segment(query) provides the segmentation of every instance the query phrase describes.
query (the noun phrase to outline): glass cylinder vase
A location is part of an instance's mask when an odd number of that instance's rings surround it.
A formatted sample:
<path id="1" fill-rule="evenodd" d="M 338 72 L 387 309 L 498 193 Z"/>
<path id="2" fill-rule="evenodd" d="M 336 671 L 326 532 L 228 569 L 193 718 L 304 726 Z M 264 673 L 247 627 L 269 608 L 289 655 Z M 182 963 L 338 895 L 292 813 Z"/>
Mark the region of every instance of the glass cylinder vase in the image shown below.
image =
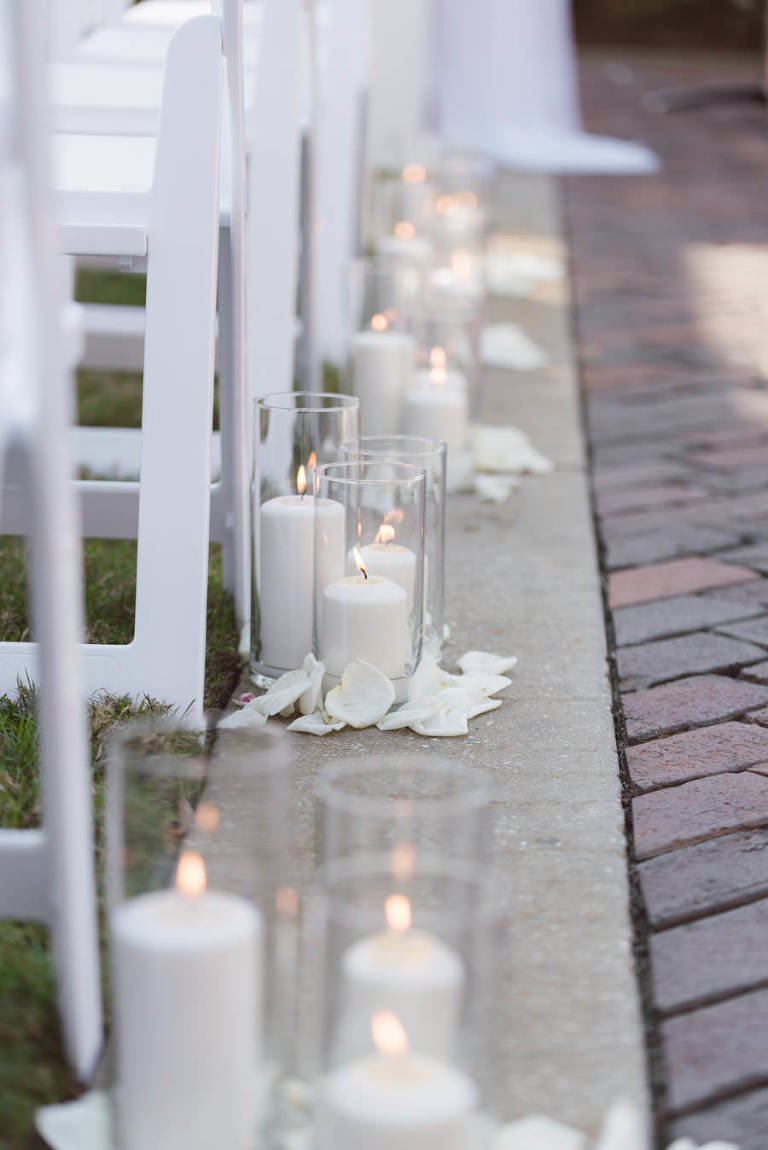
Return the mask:
<path id="1" fill-rule="evenodd" d="M 446 444 L 438 440 L 406 435 L 392 436 L 362 436 L 358 445 L 354 442 L 344 446 L 345 457 L 349 459 L 385 459 L 422 468 L 426 475 L 424 531 L 425 582 L 424 653 L 439 658 L 444 634 L 445 566 Z"/>
<path id="2" fill-rule="evenodd" d="M 250 671 L 256 682 L 263 686 L 286 671 L 299 668 L 312 647 L 314 534 L 313 474 L 319 465 L 340 459 L 342 444 L 359 436 L 359 400 L 353 396 L 319 393 L 296 392 L 270 395 L 256 401 L 254 424 L 254 470 L 251 495 L 253 552 L 252 559 L 253 602 Z M 339 518 L 338 531 L 343 529 Z"/>
<path id="3" fill-rule="evenodd" d="M 315 656 L 324 663 L 329 686 L 338 681 L 349 664 L 360 659 L 375 667 L 392 681 L 398 701 L 405 700 L 409 680 L 421 660 L 423 639 L 424 541 L 425 471 L 414 466 L 377 459 L 320 466 L 315 473 Z"/>
<path id="4" fill-rule="evenodd" d="M 107 910 L 113 977 L 115 1072 L 112 1094 L 116 1144 L 122 1150 L 142 1150 L 151 1144 L 204 1150 L 223 1136 L 228 1146 L 249 1150 L 258 1136 L 266 1146 L 276 1118 L 276 1087 L 286 1061 L 294 987 L 285 981 L 296 968 L 286 958 L 295 951 L 295 922 L 286 912 L 284 891 L 292 889 L 289 761 L 271 732 L 221 732 L 212 753 L 210 734 L 179 727 L 172 717 L 130 724 L 112 742 L 108 767 L 106 809 Z"/>
<path id="5" fill-rule="evenodd" d="M 307 972 L 313 1008 L 307 1033 L 310 1073 L 314 1073 L 313 1150 L 334 1150 L 341 1146 L 376 1145 L 379 1150 L 401 1150 L 405 1146 L 439 1146 L 441 1150 L 486 1150 L 495 1130 L 500 1088 L 499 1042 L 504 1029 L 499 970 L 505 920 L 491 873 L 485 867 L 438 855 L 422 858 L 410 878 L 394 878 L 385 861 L 369 855 L 324 866 L 311 899 L 306 925 L 306 952 L 313 955 L 313 969 Z"/>

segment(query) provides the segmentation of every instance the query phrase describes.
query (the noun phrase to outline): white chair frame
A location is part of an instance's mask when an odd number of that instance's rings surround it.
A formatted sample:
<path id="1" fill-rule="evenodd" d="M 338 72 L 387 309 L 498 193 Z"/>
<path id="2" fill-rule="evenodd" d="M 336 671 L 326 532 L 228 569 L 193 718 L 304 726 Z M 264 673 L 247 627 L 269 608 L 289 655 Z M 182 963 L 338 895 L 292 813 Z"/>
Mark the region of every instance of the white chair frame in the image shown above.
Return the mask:
<path id="1" fill-rule="evenodd" d="M 219 180 L 222 110 L 222 25 L 217 16 L 194 19 L 178 30 L 169 49 L 152 189 L 147 196 L 135 196 L 136 226 L 126 231 L 129 246 L 144 240 L 147 264 L 147 310 L 142 421 L 142 457 L 140 482 L 79 482 L 85 535 L 131 537 L 124 524 L 131 522 L 138 540 L 135 632 L 130 644 L 84 645 L 83 688 L 88 695 L 100 690 L 166 699 L 199 720 L 203 708 L 209 527 L 211 510 L 210 473 L 215 331 L 215 306 L 219 226 Z M 29 643 L 4 643 L 0 645 L 0 689 L 13 690 L 18 676 L 38 674 L 36 646 Z M 22 489 L 6 490 L 2 530 L 23 532 L 28 518 Z M 70 230 L 70 252 L 77 253 L 77 228 Z"/>

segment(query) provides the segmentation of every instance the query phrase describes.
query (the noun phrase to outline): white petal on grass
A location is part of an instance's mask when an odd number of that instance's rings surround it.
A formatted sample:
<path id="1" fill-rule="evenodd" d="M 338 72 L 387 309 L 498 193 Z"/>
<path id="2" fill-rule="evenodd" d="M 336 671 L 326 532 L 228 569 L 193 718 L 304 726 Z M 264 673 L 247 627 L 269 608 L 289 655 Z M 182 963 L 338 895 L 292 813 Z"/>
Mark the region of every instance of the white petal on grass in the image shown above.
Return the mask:
<path id="1" fill-rule="evenodd" d="M 268 716 L 277 715 L 296 702 L 310 686 L 310 679 L 304 670 L 293 670 L 284 674 L 273 683 L 266 692 L 255 701 L 256 708 Z"/>
<path id="2" fill-rule="evenodd" d="M 438 708 L 437 696 L 410 700 L 399 708 L 388 713 L 376 724 L 380 730 L 393 730 L 406 728 L 415 722 L 421 722 L 432 716 Z"/>
<path id="3" fill-rule="evenodd" d="M 453 708 L 444 706 L 438 706 L 432 715 L 426 719 L 410 724 L 410 729 L 419 734 L 431 737 L 450 737 L 468 734 L 468 722 L 466 714 Z"/>
<path id="4" fill-rule="evenodd" d="M 302 665 L 302 670 L 307 676 L 309 680 L 309 685 L 299 698 L 299 709 L 303 715 L 310 715 L 317 710 L 322 701 L 322 687 L 325 670 L 325 665 L 316 659 L 310 652 L 305 658 Z"/>
<path id="5" fill-rule="evenodd" d="M 409 681 L 408 692 L 409 699 L 422 699 L 436 694 L 451 684 L 452 676 L 441 667 L 433 656 L 425 655 Z"/>
<path id="6" fill-rule="evenodd" d="M 321 736 L 342 730 L 347 724 L 342 720 L 335 721 L 321 711 L 316 711 L 310 714 L 302 715 L 288 725 L 287 730 Z"/>
<path id="7" fill-rule="evenodd" d="M 587 1140 L 584 1134 L 545 1116 L 532 1115 L 502 1127 L 492 1144 L 492 1150 L 586 1150 Z"/>
<path id="8" fill-rule="evenodd" d="M 462 712 L 469 718 L 473 718 L 489 711 L 495 710 L 502 705 L 502 700 L 489 698 L 486 694 L 456 686 L 445 689 L 435 697 L 438 704 Z"/>
<path id="9" fill-rule="evenodd" d="M 233 712 L 221 720 L 218 724 L 219 729 L 258 729 L 267 723 L 267 716 L 254 706 L 257 700 L 253 700 L 240 709 Z"/>
<path id="10" fill-rule="evenodd" d="M 515 667 L 518 661 L 517 656 L 502 656 L 487 652 L 473 650 L 462 655 L 457 664 L 462 671 L 466 674 L 484 673 L 494 675 L 502 675 Z"/>
<path id="11" fill-rule="evenodd" d="M 354 728 L 361 729 L 378 722 L 388 711 L 395 699 L 395 691 L 390 679 L 375 667 L 362 660 L 354 660 L 344 671 L 338 686 L 329 691 L 325 701 L 326 710 L 331 717 L 344 721 Z"/>

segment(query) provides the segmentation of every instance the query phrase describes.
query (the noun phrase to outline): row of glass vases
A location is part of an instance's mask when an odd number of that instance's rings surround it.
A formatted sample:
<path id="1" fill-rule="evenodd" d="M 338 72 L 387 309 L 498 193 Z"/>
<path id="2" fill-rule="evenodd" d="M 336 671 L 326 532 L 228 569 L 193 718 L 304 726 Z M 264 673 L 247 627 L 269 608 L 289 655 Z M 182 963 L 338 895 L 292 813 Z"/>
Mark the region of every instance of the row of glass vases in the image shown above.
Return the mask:
<path id="1" fill-rule="evenodd" d="M 384 758 L 330 765 L 318 774 L 313 809 L 301 811 L 302 780 L 295 780 L 283 731 L 221 732 L 211 757 L 201 736 L 162 721 L 133 727 L 116 742 L 110 761 L 107 806 L 108 910 L 111 932 L 116 1050 L 113 1112 L 116 1144 L 122 1149 L 207 1150 L 214 1144 L 237 1150 L 302 1146 L 314 1150 L 484 1150 L 489 1145 L 501 1082 L 496 1039 L 504 1030 L 498 964 L 505 923 L 490 871 L 490 785 L 482 772 L 432 758 Z M 166 889 L 175 872 L 178 889 Z"/>
<path id="2" fill-rule="evenodd" d="M 439 441 L 406 436 L 358 437 L 359 402 L 356 397 L 298 392 L 269 396 L 256 402 L 252 513 L 253 535 L 253 587 L 251 672 L 261 683 L 300 666 L 310 651 L 325 664 L 329 679 L 338 679 L 351 661 L 362 657 L 400 685 L 416 670 L 424 649 L 439 654 L 444 622 L 445 445 Z"/>

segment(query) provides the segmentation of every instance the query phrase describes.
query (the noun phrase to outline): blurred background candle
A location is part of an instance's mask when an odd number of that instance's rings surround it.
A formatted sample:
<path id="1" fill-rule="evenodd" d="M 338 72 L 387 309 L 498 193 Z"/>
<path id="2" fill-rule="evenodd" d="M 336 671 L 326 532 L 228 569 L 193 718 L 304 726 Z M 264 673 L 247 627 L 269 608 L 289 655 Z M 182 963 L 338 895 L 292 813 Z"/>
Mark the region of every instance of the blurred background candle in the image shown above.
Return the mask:
<path id="1" fill-rule="evenodd" d="M 415 381 L 406 393 L 404 400 L 404 431 L 410 435 L 437 439 L 447 443 L 449 466 L 452 453 L 464 451 L 467 443 L 469 411 L 467 391 L 459 380 L 450 381 L 447 370 L 442 367 L 433 367 L 428 370 L 426 382 Z"/>
<path id="2" fill-rule="evenodd" d="M 446 1060 L 455 1057 L 458 1021 L 464 977 L 460 956 L 428 931 L 412 929 L 411 903 L 406 895 L 392 894 L 385 900 L 386 930 L 358 941 L 347 950 L 343 958 L 344 1001 L 339 1041 L 341 1057 L 347 1059 L 360 1056 L 371 1049 L 369 1019 L 377 1010 L 391 1010 L 398 1016 L 406 1030 L 411 1047 L 419 1053 Z"/>
<path id="3" fill-rule="evenodd" d="M 403 416 L 403 398 L 412 376 L 415 363 L 415 340 L 410 334 L 394 329 L 386 314 L 382 312 L 372 316 L 366 329 L 353 335 L 351 343 L 351 392 L 360 399 L 361 428 L 371 434 L 396 434 L 400 432 Z"/>
<path id="4" fill-rule="evenodd" d="M 261 658 L 263 663 L 278 670 L 296 669 L 312 649 L 313 619 L 314 531 L 316 513 L 322 523 L 326 544 L 318 560 L 322 567 L 319 577 L 329 583 L 341 578 L 344 571 L 344 508 L 333 500 L 319 500 L 316 509 L 314 499 L 307 492 L 307 469 L 300 465 L 296 479 L 297 495 L 275 497 L 262 504 L 260 510 L 260 568 Z"/>
<path id="5" fill-rule="evenodd" d="M 117 1110 L 120 1150 L 209 1150 L 214 1145 L 233 1150 L 252 1150 L 255 1127 L 255 1101 L 262 1040 L 260 1031 L 262 963 L 260 914 L 242 897 L 205 890 L 205 870 L 201 856 L 185 851 L 179 861 L 175 889 L 152 892 L 127 901 L 116 908 L 111 919 L 114 972 L 117 1068 Z"/>
<path id="6" fill-rule="evenodd" d="M 446 1150 L 468 1150 L 471 1123 L 476 1101 L 476 1090 L 471 1080 L 460 1071 L 441 1062 L 410 1053 L 407 1032 L 394 1012 L 382 1011 L 374 1014 L 370 1021 L 372 1035 L 378 1054 L 345 1065 L 329 1074 L 321 1085 L 316 1136 L 317 1150 Z"/>

